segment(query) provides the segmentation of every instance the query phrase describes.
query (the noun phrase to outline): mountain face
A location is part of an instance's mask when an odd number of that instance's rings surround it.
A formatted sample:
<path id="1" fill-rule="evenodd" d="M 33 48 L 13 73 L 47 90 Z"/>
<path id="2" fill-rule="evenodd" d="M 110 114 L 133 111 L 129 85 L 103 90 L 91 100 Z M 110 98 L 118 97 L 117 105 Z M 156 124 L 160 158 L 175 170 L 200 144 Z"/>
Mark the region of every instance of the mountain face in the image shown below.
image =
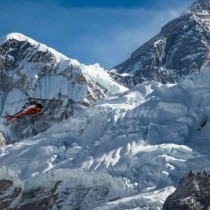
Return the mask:
<path id="1" fill-rule="evenodd" d="M 47 129 L 52 125 L 68 118 L 78 111 L 88 106 L 97 100 L 105 96 L 121 92 L 127 89 L 113 81 L 105 71 L 98 64 L 90 66 L 86 66 L 81 64 L 77 61 L 69 58 L 44 45 L 33 40 L 21 34 L 13 33 L 6 36 L 0 40 L 0 112 L 3 117 L 7 113 L 13 115 L 21 110 L 29 97 L 33 98 L 44 106 L 44 112 L 34 118 L 29 116 L 22 119 L 15 119 L 9 124 L 5 122 L 5 119 L 1 118 L 2 125 L 0 129 L 8 143 L 36 135 L 41 132 Z"/>
<path id="2" fill-rule="evenodd" d="M 153 80 L 165 83 L 176 83 L 186 76 L 191 74 L 193 72 L 199 72 L 205 66 L 209 66 L 209 59 L 210 51 L 209 53 L 210 41 L 210 2 L 207 0 L 197 0 L 189 9 L 189 10 L 180 17 L 171 21 L 162 28 L 160 33 L 131 54 L 131 57 L 122 63 L 114 67 L 118 72 L 111 70 L 111 75 L 120 82 L 126 84 L 129 88 L 144 81 Z M 123 73 L 128 73 L 126 74 L 120 75 Z"/>
<path id="3" fill-rule="evenodd" d="M 208 210 L 210 205 L 210 183 L 209 185 L 210 176 L 205 171 L 202 173 L 195 173 L 191 171 L 183 177 L 180 182 L 180 184 L 176 191 L 167 198 L 163 206 L 163 210 L 200 210 L 204 209 Z"/>

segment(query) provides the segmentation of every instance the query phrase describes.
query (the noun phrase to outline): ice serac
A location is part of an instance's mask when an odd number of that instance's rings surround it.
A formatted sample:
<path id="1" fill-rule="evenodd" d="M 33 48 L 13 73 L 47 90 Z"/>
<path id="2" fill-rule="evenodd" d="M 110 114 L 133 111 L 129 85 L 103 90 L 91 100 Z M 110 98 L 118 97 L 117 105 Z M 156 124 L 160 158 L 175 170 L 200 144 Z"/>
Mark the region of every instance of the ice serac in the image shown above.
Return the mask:
<path id="1" fill-rule="evenodd" d="M 120 82 L 130 87 L 147 80 L 155 80 L 164 83 L 175 83 L 184 77 L 191 74 L 193 72 L 199 72 L 205 66 L 209 66 L 210 32 L 210 2 L 207 0 L 198 0 L 181 16 L 171 21 L 162 28 L 159 34 L 147 42 L 131 54 L 130 58 L 113 68 L 117 70 L 117 72 L 113 71 L 110 72 L 113 77 Z"/>
<path id="2" fill-rule="evenodd" d="M 88 66 L 81 64 L 76 60 L 69 58 L 49 47 L 23 35 L 18 33 L 11 33 L 0 39 L 0 112 L 2 117 L 7 112 L 12 115 L 20 111 L 28 97 L 36 98 L 44 107 L 43 113 L 35 118 L 27 117 L 23 119 L 17 119 L 6 125 L 5 120 L 1 118 L 1 125 L 0 129 L 7 140 L 11 141 L 23 139 L 27 137 L 35 135 L 45 130 L 54 124 L 68 118 L 78 111 L 88 106 L 97 100 L 105 96 L 123 92 L 126 88 L 113 81 L 102 67 L 98 64 Z"/>

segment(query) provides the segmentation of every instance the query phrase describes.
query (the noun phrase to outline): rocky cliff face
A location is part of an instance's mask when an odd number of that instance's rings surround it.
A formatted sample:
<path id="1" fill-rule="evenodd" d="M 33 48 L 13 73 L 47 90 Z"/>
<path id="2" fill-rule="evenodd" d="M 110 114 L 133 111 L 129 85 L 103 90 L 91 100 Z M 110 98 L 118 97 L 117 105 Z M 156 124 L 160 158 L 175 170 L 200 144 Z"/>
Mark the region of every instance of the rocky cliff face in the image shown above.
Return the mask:
<path id="1" fill-rule="evenodd" d="M 5 146 L 6 145 L 6 141 L 3 135 L 2 134 L 1 132 L 0 134 L 0 147 Z"/>
<path id="2" fill-rule="evenodd" d="M 209 53 L 210 41 L 210 2 L 207 0 L 198 0 L 181 17 L 171 21 L 162 28 L 160 33 L 142 46 L 132 53 L 130 58 L 115 67 L 118 73 L 111 72 L 112 76 L 120 82 L 125 84 L 129 87 L 147 80 L 155 80 L 164 83 L 174 83 L 180 81 L 180 79 L 194 72 L 197 72 L 201 70 L 203 66 L 209 66 L 209 59 L 210 51 Z M 123 73 L 128 73 L 128 75 L 119 75 Z M 132 80 L 131 80 L 129 75 L 132 76 Z"/>
<path id="3" fill-rule="evenodd" d="M 191 170 L 189 173 L 184 176 L 180 182 L 180 184 L 176 191 L 167 198 L 163 206 L 163 210 L 206 210 L 210 209 L 210 176 L 206 172 L 202 173 L 193 173 Z"/>
<path id="4" fill-rule="evenodd" d="M 35 98 L 35 100 L 43 105 L 44 109 L 41 115 L 34 117 L 29 116 L 22 119 L 15 119 L 8 125 L 2 117 L 0 129 L 8 142 L 19 140 L 35 135 L 45 130 L 54 124 L 68 118 L 78 111 L 88 106 L 97 100 L 107 95 L 120 92 L 126 89 L 112 80 L 104 70 L 98 65 L 86 66 L 81 64 L 77 61 L 69 58 L 44 45 L 21 34 L 13 33 L 6 36 L 0 40 L 0 112 L 3 118 L 6 112 L 12 115 L 23 109 L 22 107 L 29 97 Z"/>

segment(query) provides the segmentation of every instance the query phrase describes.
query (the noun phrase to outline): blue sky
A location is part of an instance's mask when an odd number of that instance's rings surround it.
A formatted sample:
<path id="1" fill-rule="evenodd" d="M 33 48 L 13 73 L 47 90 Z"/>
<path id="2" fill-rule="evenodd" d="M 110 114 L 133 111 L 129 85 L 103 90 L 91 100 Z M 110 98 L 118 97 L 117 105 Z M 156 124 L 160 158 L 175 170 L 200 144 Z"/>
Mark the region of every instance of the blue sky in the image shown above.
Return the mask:
<path id="1" fill-rule="evenodd" d="M 30 37 L 51 47 L 71 58 L 76 58 L 80 63 L 88 64 L 99 63 L 106 68 L 110 68 L 118 64 L 128 58 L 132 52 L 159 32 L 162 26 L 172 19 L 180 15 L 188 7 L 192 4 L 193 0 L 0 0 L 0 36 L 13 32 L 18 32 Z"/>

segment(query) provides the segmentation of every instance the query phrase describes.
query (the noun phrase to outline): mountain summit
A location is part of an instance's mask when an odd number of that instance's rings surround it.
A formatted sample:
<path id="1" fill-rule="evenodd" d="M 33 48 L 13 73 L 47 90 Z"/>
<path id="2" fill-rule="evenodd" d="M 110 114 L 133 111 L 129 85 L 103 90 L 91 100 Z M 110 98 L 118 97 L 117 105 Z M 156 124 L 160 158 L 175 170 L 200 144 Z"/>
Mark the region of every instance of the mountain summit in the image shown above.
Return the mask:
<path id="1" fill-rule="evenodd" d="M 182 16 L 171 21 L 162 28 L 159 34 L 147 42 L 131 54 L 131 57 L 122 63 L 114 67 L 118 72 L 111 71 L 111 74 L 120 81 L 125 83 L 129 87 L 147 80 L 155 80 L 164 83 L 174 83 L 180 81 L 180 79 L 194 72 L 198 72 L 205 66 L 209 66 L 210 32 L 210 0 L 199 0 L 192 5 Z M 130 75 L 124 74 L 122 77 L 121 73 L 127 73 Z"/>

